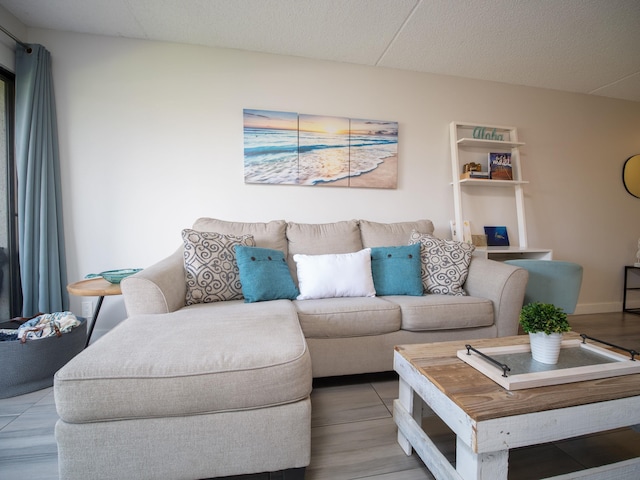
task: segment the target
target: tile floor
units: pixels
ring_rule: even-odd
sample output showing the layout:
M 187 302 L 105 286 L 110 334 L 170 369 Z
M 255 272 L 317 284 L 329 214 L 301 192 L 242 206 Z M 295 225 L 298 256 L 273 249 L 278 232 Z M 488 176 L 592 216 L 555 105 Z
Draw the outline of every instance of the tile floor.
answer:
M 349 479 L 402 480 L 435 479 L 416 455 L 406 456 L 396 443 L 396 430 L 392 417 L 392 403 L 397 394 L 398 382 L 394 374 L 325 380 L 316 383 L 312 396 L 312 455 L 305 479 L 345 480 Z M 52 389 L 47 389 L 0 401 L 0 479 L 5 480 L 52 480 L 57 479 L 57 453 L 54 435 L 54 426 L 57 419 Z M 522 449 L 513 450 L 510 454 L 510 480 L 537 479 L 640 456 L 640 434 L 630 428 Z M 455 439 L 445 426 L 432 420 L 424 426 L 437 434 L 439 445 L 452 462 L 455 457 Z M 547 467 L 541 467 L 543 460 L 547 463 Z
M 58 479 L 57 464 L 57 450 L 54 434 L 54 425 L 57 420 L 52 387 L 42 390 L 11 398 L 0 400 L 0 480 L 51 480 Z
M 392 401 L 397 397 L 398 381 L 393 372 L 385 374 L 315 380 L 312 396 L 312 431 L 311 462 L 305 478 L 309 480 L 329 479 L 414 480 L 434 478 L 416 455 L 406 456 L 396 443 L 396 430 L 392 415 Z M 0 480 L 19 480 L 57 479 L 57 452 L 54 434 L 54 426 L 57 419 L 52 388 L 16 397 L 0 400 Z M 562 474 L 594 466 L 640 456 L 640 434 L 632 429 L 621 429 L 615 431 L 510 451 L 510 480 L 527 480 Z M 640 317 L 616 314 L 614 318 L 607 318 L 606 331 L 618 335 L 607 339 L 612 342 L 626 339 L 622 344 L 638 349 L 640 342 Z M 425 426 L 451 461 L 455 460 L 455 439 L 446 426 L 434 420 L 425 421 Z M 596 324 L 594 316 L 580 316 L 586 318 L 587 329 L 573 326 L 575 330 L 596 334 L 596 326 L 602 325 L 602 316 Z M 575 316 L 572 324 L 578 324 Z

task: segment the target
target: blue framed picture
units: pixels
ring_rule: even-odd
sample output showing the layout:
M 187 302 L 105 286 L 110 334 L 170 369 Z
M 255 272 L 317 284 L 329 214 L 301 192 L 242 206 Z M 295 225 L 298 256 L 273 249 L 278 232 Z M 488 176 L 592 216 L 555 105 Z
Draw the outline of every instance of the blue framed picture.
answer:
M 484 228 L 487 239 L 487 246 L 509 246 L 509 240 L 507 232 L 506 226 L 485 226 Z

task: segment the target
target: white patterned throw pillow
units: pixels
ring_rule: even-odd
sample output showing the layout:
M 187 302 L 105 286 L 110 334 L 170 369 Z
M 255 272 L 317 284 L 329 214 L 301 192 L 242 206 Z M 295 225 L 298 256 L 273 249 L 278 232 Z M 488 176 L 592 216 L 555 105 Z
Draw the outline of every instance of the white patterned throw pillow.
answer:
M 184 259 L 187 289 L 186 296 L 186 305 L 238 299 L 243 299 L 238 266 L 236 261 L 235 246 L 239 245 L 248 246 L 255 246 L 253 235 L 234 236 L 208 232 L 201 232 L 185 228 L 182 233 L 184 245 Z
M 466 295 L 463 286 L 467 278 L 468 270 L 475 246 L 457 241 L 440 239 L 428 234 L 423 234 L 413 230 L 410 236 L 410 244 L 421 243 L 421 274 L 425 292 L 434 294 L 457 295 Z

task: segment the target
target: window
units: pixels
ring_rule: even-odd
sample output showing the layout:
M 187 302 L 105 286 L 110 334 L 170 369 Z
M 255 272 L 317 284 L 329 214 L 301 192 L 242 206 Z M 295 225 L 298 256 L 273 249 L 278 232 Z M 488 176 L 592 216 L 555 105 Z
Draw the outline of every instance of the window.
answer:
M 0 68 L 0 320 L 4 320 L 21 315 L 22 303 L 18 249 L 17 198 L 16 172 L 14 156 L 15 86 L 15 77 L 11 72 Z

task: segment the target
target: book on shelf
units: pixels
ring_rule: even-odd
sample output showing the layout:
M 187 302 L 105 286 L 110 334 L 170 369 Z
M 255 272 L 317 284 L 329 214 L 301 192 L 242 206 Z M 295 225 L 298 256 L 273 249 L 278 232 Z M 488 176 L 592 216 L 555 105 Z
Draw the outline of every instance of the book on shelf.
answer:
M 461 174 L 459 179 L 489 179 L 489 172 L 475 171 L 470 171 Z
M 492 152 L 489 153 L 488 164 L 491 179 L 500 180 L 513 180 L 513 173 L 511 159 L 511 153 L 498 153 Z

